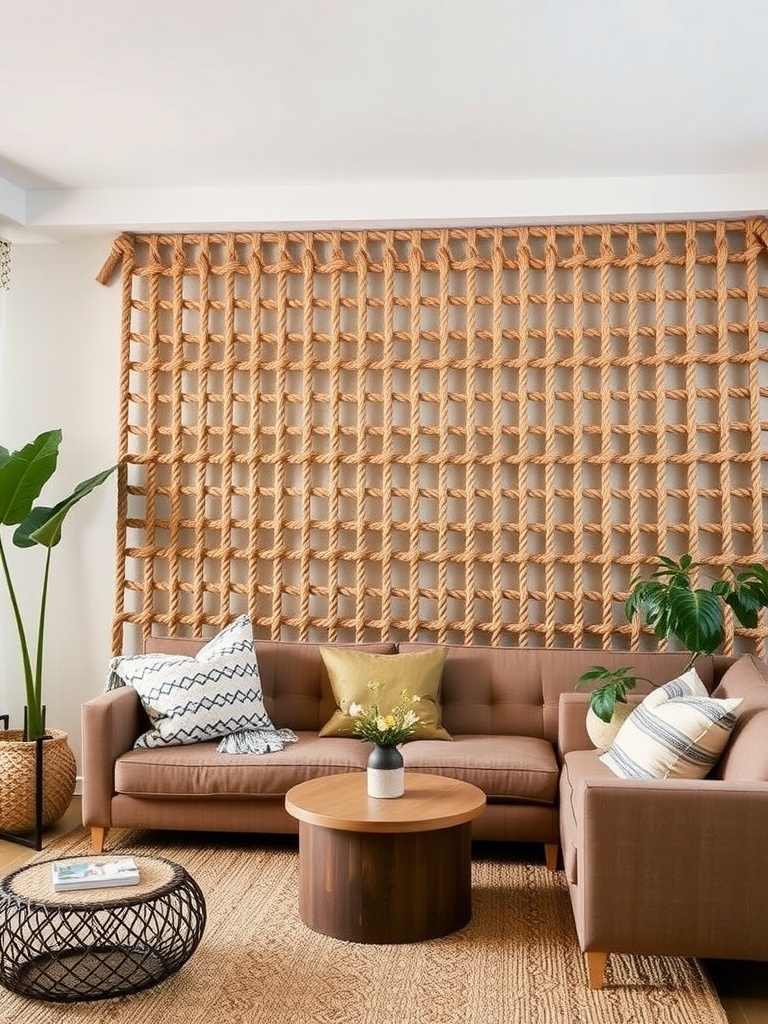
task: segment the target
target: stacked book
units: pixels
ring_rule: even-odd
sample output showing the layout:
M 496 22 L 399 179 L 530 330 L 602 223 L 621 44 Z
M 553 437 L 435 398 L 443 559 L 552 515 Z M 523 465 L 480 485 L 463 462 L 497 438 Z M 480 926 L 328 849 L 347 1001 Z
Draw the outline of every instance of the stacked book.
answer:
M 52 862 L 52 882 L 54 891 L 60 892 L 72 890 L 136 885 L 139 881 L 139 870 L 133 858 L 127 857 L 100 857 L 95 859 L 81 858 Z

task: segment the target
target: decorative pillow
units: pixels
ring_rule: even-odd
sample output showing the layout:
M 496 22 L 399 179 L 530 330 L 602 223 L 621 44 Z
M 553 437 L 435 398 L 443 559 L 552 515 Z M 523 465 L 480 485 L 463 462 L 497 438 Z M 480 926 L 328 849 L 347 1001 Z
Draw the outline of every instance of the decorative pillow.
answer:
M 421 652 L 386 655 L 361 652 L 346 648 L 321 647 L 320 652 L 326 667 L 338 709 L 318 734 L 322 736 L 354 736 L 354 720 L 349 713 L 349 706 L 355 703 L 368 706 L 373 702 L 368 683 L 378 683 L 377 701 L 383 710 L 396 704 L 403 690 L 421 699 L 416 708 L 420 721 L 410 739 L 435 739 L 450 740 L 451 736 L 440 724 L 439 694 L 446 649 L 437 647 Z
M 703 779 L 716 763 L 724 749 L 736 721 L 736 712 L 742 699 L 712 699 L 695 671 L 691 669 L 682 676 L 656 689 L 646 696 L 625 721 L 611 746 L 600 758 L 618 777 L 654 779 L 676 778 Z
M 690 667 L 686 672 L 664 684 L 655 688 L 643 698 L 642 704 L 647 707 L 655 707 L 668 700 L 676 698 L 696 696 L 705 698 L 710 696 L 709 692 L 694 667 Z
M 245 730 L 274 728 L 263 705 L 263 697 L 250 620 L 246 614 L 226 627 L 193 657 L 156 654 L 117 657 L 111 660 L 108 687 L 125 684 L 135 688 L 153 726 L 136 741 L 135 747 L 157 747 L 188 744 L 225 736 Z
M 716 768 L 716 777 L 728 781 L 768 781 L 768 693 L 768 664 L 763 660 L 745 653 L 727 669 L 712 696 L 718 698 L 743 698 L 743 704 L 739 711 L 739 717 L 728 744 Z

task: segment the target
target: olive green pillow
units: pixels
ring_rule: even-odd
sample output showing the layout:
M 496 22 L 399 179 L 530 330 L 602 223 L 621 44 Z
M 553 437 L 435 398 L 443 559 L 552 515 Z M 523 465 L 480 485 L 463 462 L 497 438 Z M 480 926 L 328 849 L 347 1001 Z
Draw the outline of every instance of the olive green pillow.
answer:
M 379 684 L 378 702 L 383 711 L 396 704 L 403 690 L 421 699 L 414 709 L 421 719 L 410 739 L 435 739 L 450 740 L 451 736 L 440 724 L 441 713 L 439 695 L 443 667 L 447 652 L 445 648 L 435 647 L 425 651 L 390 655 L 361 652 L 347 648 L 321 647 L 320 652 L 326 667 L 338 709 L 318 733 L 322 736 L 354 736 L 354 719 L 347 713 L 351 704 L 356 703 L 368 707 L 372 699 L 369 683 Z

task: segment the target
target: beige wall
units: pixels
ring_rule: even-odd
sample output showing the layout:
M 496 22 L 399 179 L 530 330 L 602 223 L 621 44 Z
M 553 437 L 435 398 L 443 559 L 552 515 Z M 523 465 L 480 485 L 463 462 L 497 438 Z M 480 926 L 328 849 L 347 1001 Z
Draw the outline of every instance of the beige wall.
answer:
M 11 289 L 0 298 L 4 310 L 0 322 L 0 445 L 15 450 L 44 430 L 60 427 L 64 435 L 57 474 L 41 495 L 52 504 L 69 493 L 77 483 L 116 461 L 120 302 L 120 286 L 107 289 L 97 284 L 94 278 L 109 250 L 111 237 L 55 244 L 13 246 Z M 67 730 L 79 760 L 80 752 L 80 706 L 84 700 L 102 690 L 109 651 L 114 582 L 115 481 L 113 477 L 72 512 L 52 557 L 44 672 L 49 724 Z M 20 727 L 24 703 L 20 653 L 4 585 L 0 590 L 0 711 L 11 713 L 12 725 Z M 10 556 L 29 639 L 34 642 L 44 559 L 43 549 L 13 549 L 10 528 L 3 528 L 3 541 Z

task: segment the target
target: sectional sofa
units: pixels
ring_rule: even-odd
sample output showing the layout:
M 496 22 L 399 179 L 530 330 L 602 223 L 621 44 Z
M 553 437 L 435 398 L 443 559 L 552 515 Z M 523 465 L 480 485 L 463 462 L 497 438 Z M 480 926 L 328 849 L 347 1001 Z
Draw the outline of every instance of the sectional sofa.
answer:
M 112 826 L 219 831 L 296 832 L 298 823 L 285 811 L 284 796 L 292 786 L 316 775 L 364 770 L 370 746 L 354 738 L 317 736 L 337 707 L 318 644 L 255 641 L 265 706 L 275 727 L 293 729 L 300 739 L 280 752 L 261 755 L 217 754 L 215 741 L 156 749 L 133 749 L 135 740 L 149 726 L 134 688 L 112 690 L 85 703 L 83 710 L 83 815 L 97 850 Z M 434 772 L 470 781 L 487 793 L 487 809 L 474 825 L 475 839 L 544 843 L 548 866 L 555 866 L 559 841 L 558 789 L 561 769 L 558 719 L 561 694 L 573 694 L 575 680 L 595 661 L 614 667 L 632 662 L 640 674 L 659 684 L 679 673 L 685 663 L 685 655 L 652 653 L 637 655 L 591 651 L 519 649 L 448 646 L 440 696 L 442 723 L 452 740 L 415 740 L 402 747 L 406 770 Z M 147 652 L 194 655 L 202 644 L 192 640 L 157 640 L 149 641 Z M 569 725 L 569 747 L 591 747 L 583 725 L 586 697 L 581 695 L 581 711 Z M 382 654 L 418 652 L 430 644 L 363 644 L 355 649 Z M 699 672 L 709 689 L 717 684 L 724 665 L 711 658 L 698 661 Z
M 579 944 L 586 955 L 590 986 L 600 988 L 611 951 L 768 960 L 768 887 L 764 867 L 768 838 L 768 665 L 753 658 L 701 657 L 695 666 L 708 691 L 744 702 L 733 735 L 719 766 L 703 781 L 619 779 L 599 760 L 585 729 L 588 695 L 573 690 L 579 675 L 596 662 L 613 668 L 629 664 L 656 685 L 677 676 L 687 662 L 684 654 L 490 648 L 447 646 L 440 697 L 442 723 L 452 740 L 415 740 L 402 746 L 406 770 L 443 774 L 475 783 L 488 796 L 485 812 L 472 824 L 475 839 L 544 844 L 546 865 L 552 870 L 562 861 L 570 892 Z M 215 741 L 153 749 L 134 749 L 135 740 L 149 725 L 135 690 L 127 686 L 105 692 L 83 706 L 83 821 L 91 830 L 94 850 L 100 851 L 111 827 L 293 833 L 298 822 L 285 811 L 284 794 L 295 784 L 318 775 L 364 770 L 370 746 L 355 738 L 317 735 L 337 707 L 318 644 L 256 641 L 265 706 L 276 728 L 294 729 L 299 739 L 279 752 L 258 755 L 218 753 Z M 150 641 L 147 651 L 194 656 L 201 642 L 169 639 Z M 430 644 L 361 644 L 356 650 L 382 654 L 419 652 Z M 642 683 L 636 701 L 653 687 Z
M 586 953 L 590 987 L 601 988 L 608 954 L 616 952 L 768 961 L 768 874 L 765 867 L 768 848 L 768 664 L 745 654 L 721 675 L 716 662 L 714 697 L 741 700 L 736 723 L 723 756 L 708 777 L 701 779 L 618 779 L 600 760 L 597 752 L 582 741 L 583 705 L 578 695 L 566 694 L 561 698 L 560 747 L 562 762 L 559 803 L 563 859 L 580 947 Z

